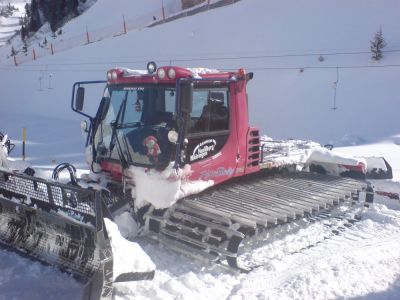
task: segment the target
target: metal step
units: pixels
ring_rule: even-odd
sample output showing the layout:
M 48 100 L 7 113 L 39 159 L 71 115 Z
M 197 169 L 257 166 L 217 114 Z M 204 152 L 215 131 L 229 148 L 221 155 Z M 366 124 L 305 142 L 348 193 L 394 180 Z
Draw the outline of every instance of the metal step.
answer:
M 215 187 L 193 196 L 182 199 L 179 203 L 161 213 L 150 212 L 145 216 L 147 229 L 156 240 L 169 241 L 167 244 L 184 245 L 186 253 L 191 246 L 196 255 L 202 252 L 206 256 L 225 258 L 231 267 L 240 268 L 236 259 L 236 255 L 240 244 L 245 237 L 261 230 L 308 216 L 313 220 L 329 218 L 329 209 L 344 203 L 351 205 L 358 197 L 360 192 L 366 190 L 369 185 L 365 182 L 348 178 L 301 172 L 297 173 L 281 174 L 277 176 L 267 176 L 261 173 L 256 176 L 252 175 Z

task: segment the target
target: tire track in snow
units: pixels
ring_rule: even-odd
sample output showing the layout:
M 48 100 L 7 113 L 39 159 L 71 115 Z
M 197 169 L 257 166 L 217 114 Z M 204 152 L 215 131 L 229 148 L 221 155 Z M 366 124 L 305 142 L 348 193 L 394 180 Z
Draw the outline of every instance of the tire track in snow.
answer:
M 365 258 L 379 257 L 380 260 L 386 260 L 399 259 L 400 262 L 398 250 L 400 247 L 400 232 L 398 228 L 395 233 L 378 231 L 372 232 L 363 232 L 369 228 L 349 228 L 340 235 L 333 237 L 314 246 L 295 253 L 291 253 L 279 259 L 275 259 L 267 263 L 255 270 L 246 277 L 243 277 L 239 283 L 233 287 L 230 294 L 226 299 L 231 299 L 240 294 L 249 286 L 253 293 L 257 293 L 257 288 L 265 296 L 272 295 L 280 289 L 291 284 L 295 284 L 296 279 L 315 273 L 315 269 L 327 268 L 331 270 L 337 269 L 337 266 L 345 265 L 349 262 L 356 260 L 365 260 Z

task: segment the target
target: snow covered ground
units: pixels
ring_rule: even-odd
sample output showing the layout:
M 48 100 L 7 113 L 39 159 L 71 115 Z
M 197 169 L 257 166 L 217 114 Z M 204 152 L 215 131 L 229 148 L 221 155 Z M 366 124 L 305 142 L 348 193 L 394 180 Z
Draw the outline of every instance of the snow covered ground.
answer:
M 295 224 L 279 227 L 270 234 L 263 234 L 247 241 L 246 248 L 259 266 L 248 274 L 241 274 L 217 265 L 201 262 L 176 253 L 160 245 L 141 237 L 135 239 L 156 265 L 156 274 L 154 280 L 148 281 L 115 284 L 115 299 L 304 299 L 399 299 L 400 291 L 400 202 L 376 195 L 376 202 L 373 207 L 363 213 L 362 220 L 338 235 L 332 235 L 331 228 L 322 222 L 310 224 L 301 219 Z M 0 299 L 41 299 L 45 297 L 63 299 L 73 299 L 81 297 L 84 287 L 68 275 L 6 250 L 0 250 Z M 396 135 L 375 143 L 340 148 L 336 150 L 351 155 L 373 155 L 386 157 L 393 167 L 395 180 L 373 181 L 375 189 L 400 193 L 400 146 Z M 52 131 L 45 125 L 45 121 L 56 121 L 47 119 L 41 120 L 33 116 L 25 116 L 26 123 L 36 124 L 30 132 L 31 138 L 28 151 L 44 151 L 50 160 L 51 148 L 56 149 L 58 156 L 73 162 L 79 162 L 79 157 L 68 156 L 69 150 L 67 143 L 57 144 Z M 31 162 L 37 165 L 46 166 L 46 160 L 33 157 Z M 50 142 L 49 146 L 34 150 L 46 141 Z M 12 128 L 14 118 L 5 119 Z M 18 145 L 13 155 L 18 156 L 20 149 Z M 65 140 L 73 140 L 73 137 L 65 136 Z M 82 143 L 84 139 L 78 136 Z M 58 130 L 52 126 L 52 130 Z
M 389 200 L 378 196 L 373 207 L 363 213 L 362 220 L 338 235 L 331 235 L 331 229 L 320 222 L 307 225 L 305 221 L 299 221 L 294 225 L 289 225 L 276 229 L 273 235 L 262 234 L 256 239 L 249 240 L 246 247 L 253 251 L 253 256 L 261 265 L 248 274 L 240 274 L 218 266 L 190 259 L 143 238 L 136 239 L 156 265 L 157 271 L 153 281 L 147 281 L 115 284 L 115 299 L 279 299 L 399 299 L 400 292 L 400 203 L 395 200 Z M 67 275 L 5 250 L 0 250 L 0 299 L 40 299 L 44 297 L 62 299 L 71 299 L 80 298 L 84 288 Z M 391 186 L 389 191 L 400 192 L 400 183 L 375 181 L 376 188 Z M 287 231 L 290 233 L 285 235 L 280 232 Z

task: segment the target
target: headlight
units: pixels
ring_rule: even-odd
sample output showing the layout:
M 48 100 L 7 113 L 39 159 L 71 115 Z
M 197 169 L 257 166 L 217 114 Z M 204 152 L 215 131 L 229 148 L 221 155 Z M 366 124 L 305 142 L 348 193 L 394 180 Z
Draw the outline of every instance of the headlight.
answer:
M 168 140 L 172 143 L 176 143 L 178 139 L 178 133 L 174 130 L 170 130 L 168 133 Z
M 81 124 L 80 124 L 82 132 L 84 133 L 88 132 L 88 125 L 86 121 L 85 120 L 81 121 Z

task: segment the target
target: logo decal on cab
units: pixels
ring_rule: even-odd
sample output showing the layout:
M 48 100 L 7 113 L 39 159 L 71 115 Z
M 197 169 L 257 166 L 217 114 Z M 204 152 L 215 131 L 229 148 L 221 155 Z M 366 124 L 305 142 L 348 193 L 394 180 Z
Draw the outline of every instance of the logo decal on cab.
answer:
M 193 153 L 190 157 L 190 161 L 199 160 L 197 159 L 202 159 L 215 150 L 216 144 L 217 144 L 215 139 L 210 139 L 206 140 L 197 145 L 193 151 Z

